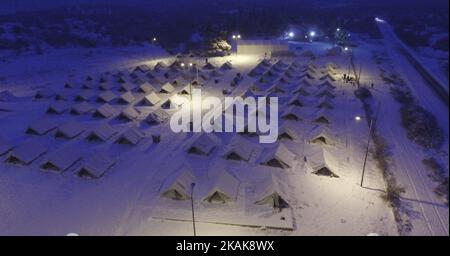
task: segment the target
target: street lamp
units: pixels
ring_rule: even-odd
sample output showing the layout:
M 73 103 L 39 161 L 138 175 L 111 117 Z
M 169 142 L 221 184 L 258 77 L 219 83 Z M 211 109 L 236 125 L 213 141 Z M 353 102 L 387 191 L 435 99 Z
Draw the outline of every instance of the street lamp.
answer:
M 311 31 L 309 34 L 310 40 L 310 42 L 312 42 L 314 37 L 315 37 L 316 33 L 315 31 Z
M 237 42 L 240 38 L 241 40 L 241 35 L 239 34 L 235 35 L 232 35 L 233 40 L 235 40 L 236 48 L 236 57 L 238 53 L 237 45 Z
M 367 156 L 369 155 L 370 140 L 372 137 L 373 132 L 374 128 L 375 120 L 371 117 L 369 117 L 355 116 L 355 119 L 357 122 L 362 120 L 363 119 L 369 119 L 369 137 L 367 140 L 366 153 L 364 157 L 363 172 L 362 170 L 361 178 L 361 182 L 360 186 L 362 187 L 363 186 L 364 178 L 364 174 L 366 171 Z
M 195 183 L 191 183 L 191 204 L 192 214 L 193 228 L 193 232 L 195 237 L 196 235 L 196 229 L 195 222 L 194 205 L 194 201 L 193 196 L 194 188 L 196 184 Z
M 292 38 L 295 36 L 294 32 L 289 32 L 288 35 L 291 39 Z
M 156 37 L 153 37 L 152 41 L 154 44 L 157 40 Z

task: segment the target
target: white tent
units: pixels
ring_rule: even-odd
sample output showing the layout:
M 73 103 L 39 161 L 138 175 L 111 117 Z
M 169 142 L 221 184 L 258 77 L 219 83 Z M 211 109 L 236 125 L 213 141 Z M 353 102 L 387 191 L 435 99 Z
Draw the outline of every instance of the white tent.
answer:
M 333 104 L 332 99 L 326 96 L 323 96 L 323 97 L 319 99 L 319 104 L 318 102 L 317 108 L 326 109 L 332 109 L 334 108 Z
M 68 100 L 70 99 L 73 92 L 71 91 L 73 90 L 68 89 L 64 89 L 62 90 L 57 93 L 56 92 L 55 99 L 58 100 Z M 1 102 L 1 98 L 0 100 Z
M 216 69 L 216 67 L 211 63 L 210 62 L 206 63 L 203 67 L 203 69 L 212 70 Z
M 81 152 L 73 146 L 69 146 L 67 147 L 49 154 L 46 160 L 41 164 L 40 168 L 44 170 L 48 170 L 53 171 L 62 172 L 68 169 L 73 166 L 80 160 L 81 160 L 82 156 Z
M 53 130 L 56 128 L 57 128 L 57 122 L 53 120 L 44 119 L 40 119 L 36 121 L 29 125 L 26 131 L 27 134 L 38 135 L 44 135 Z
M 334 92 L 328 87 L 321 87 L 321 89 L 314 95 L 317 97 L 323 97 L 334 98 L 335 96 Z
M 105 124 L 102 124 L 97 127 L 92 131 L 90 133 L 87 137 L 87 140 L 92 141 L 106 141 L 117 133 L 117 131 L 107 123 L 103 123 Z
M 299 136 L 295 130 L 291 128 L 291 127 L 286 124 L 285 124 L 279 128 L 278 135 L 278 140 L 296 140 L 298 137 Z
M 69 109 L 69 104 L 64 101 L 56 101 L 51 103 L 47 110 L 47 113 L 52 114 L 61 114 L 65 112 L 65 111 Z
M 153 69 L 157 72 L 163 71 L 163 70 L 167 69 L 167 65 L 163 62 L 161 61 L 159 62 L 155 65 Z
M 54 96 L 55 94 L 56 93 L 52 90 L 47 88 L 43 89 L 41 89 L 37 91 L 34 97 L 35 99 L 39 99 L 50 98 Z
M 135 127 L 132 127 L 128 129 L 123 133 L 122 133 L 116 141 L 116 143 L 120 144 L 137 145 L 145 136 L 140 130 Z
M 161 103 L 161 108 L 166 109 L 174 109 L 181 107 L 185 102 L 182 97 L 182 96 L 175 95 L 167 99 L 162 105 Z
M 289 168 L 290 168 L 294 165 L 294 161 L 296 157 L 296 155 L 289 150 L 282 142 L 278 146 L 267 150 L 266 155 L 261 163 L 261 164 L 270 166 L 284 169 Z
M 47 152 L 47 148 L 43 145 L 42 144 L 35 141 L 30 141 L 28 142 L 20 145 L 10 151 L 5 161 L 7 163 L 17 164 L 24 165 L 28 165 L 38 158 L 43 155 Z
M 306 155 L 305 157 L 307 164 L 311 169 L 314 174 L 322 176 L 336 177 L 337 178 L 340 176 L 336 174 L 339 167 L 337 160 L 333 156 L 328 150 L 324 148 L 315 147 L 311 147 L 306 149 L 305 153 Z
M 228 61 L 226 62 L 223 64 L 222 63 L 221 69 L 224 70 L 231 70 L 233 68 L 233 64 L 232 66 L 231 62 Z
M 332 115 L 328 114 L 330 113 L 324 109 L 322 109 L 314 114 L 312 121 L 315 123 L 324 124 L 331 124 L 333 121 L 331 117 Z
M 210 203 L 222 203 L 224 204 L 229 202 L 236 201 L 240 183 L 238 179 L 237 179 L 226 170 L 220 172 L 211 188 L 203 200 Z
M 152 92 L 151 93 L 145 96 L 141 103 L 142 105 L 146 105 L 153 106 L 155 105 L 161 101 L 161 99 L 156 93 Z
M 336 81 L 336 80 L 331 74 L 327 72 L 326 75 L 323 76 L 319 79 L 321 80 L 325 80 L 329 81 L 328 80 L 332 81 Z
M 302 84 L 300 84 L 300 85 L 296 87 L 293 91 L 293 93 L 297 93 L 303 96 L 309 96 L 310 94 L 309 90 L 308 90 L 306 85 Z
M 160 124 L 165 122 L 170 119 L 170 115 L 165 111 L 161 109 L 158 109 L 148 115 L 145 120 L 150 124 Z
M 81 165 L 80 167 L 76 172 L 76 174 L 80 177 L 93 179 L 97 179 L 101 177 L 110 169 L 115 165 L 116 161 L 116 160 L 110 157 L 103 153 L 95 153 L 95 154 L 83 160 Z
M 137 86 L 137 85 L 130 83 L 122 83 L 120 87 L 119 86 L 119 91 L 126 92 L 126 91 L 130 91 L 134 90 Z
M 144 73 L 151 71 L 151 67 L 145 64 L 141 64 L 143 65 L 136 66 L 136 69 L 135 67 L 134 71 L 138 71 Z
M 120 96 L 118 100 L 118 103 L 123 104 L 129 104 L 133 103 L 136 99 L 132 93 L 132 92 L 129 91 L 121 95 Z
M 305 99 L 300 95 L 302 94 L 297 93 L 288 101 L 288 105 L 291 106 L 293 106 L 302 107 L 306 105 L 306 99 Z
M 116 114 L 116 110 L 110 104 L 106 103 L 96 109 L 93 115 L 95 117 L 108 118 Z
M 155 91 L 155 89 L 150 83 L 146 82 L 146 83 L 140 85 L 138 89 L 138 92 L 148 94 Z
M 116 94 L 109 90 L 100 93 L 97 98 L 97 102 L 108 103 L 112 101 L 117 97 Z
M 204 155 L 206 156 L 210 154 L 216 147 L 218 144 L 218 138 L 215 137 L 215 135 L 208 133 L 203 133 L 193 141 L 190 145 L 187 151 L 190 154 Z
M 309 141 L 312 143 L 317 144 L 321 144 L 332 145 L 336 144 L 337 140 L 336 136 L 327 128 L 322 126 L 316 126 L 311 132 L 309 137 Z
M 288 107 L 282 115 L 281 118 L 285 120 L 288 120 L 299 121 L 303 120 L 302 115 L 303 115 L 298 107 L 297 107 L 293 105 L 293 106 Z
M 267 92 L 280 93 L 285 93 L 286 91 L 280 83 L 276 83 L 273 85 L 268 89 L 267 88 Z
M 178 94 L 185 95 L 190 95 L 192 87 L 191 89 L 191 85 L 186 85 L 188 86 L 185 86 L 182 90 L 178 92 Z
M 94 92 L 91 90 L 83 90 L 79 92 L 75 97 L 75 101 L 88 101 L 94 96 Z
M 123 120 L 130 121 L 134 120 L 138 118 L 140 114 L 134 107 L 130 106 L 121 111 L 117 118 L 120 120 Z
M 161 190 L 161 197 L 168 198 L 174 200 L 187 200 L 191 198 L 192 187 L 191 184 L 195 181 L 195 177 L 189 169 L 183 168 L 182 170 L 169 177 L 164 183 Z
M 112 89 L 116 86 L 112 83 L 108 82 L 101 82 L 99 85 L 99 90 L 103 91 L 107 91 Z
M 283 208 L 289 208 L 289 197 L 287 192 L 288 190 L 288 185 L 279 178 L 273 174 L 272 174 L 270 178 L 263 184 L 264 188 L 261 192 L 257 194 L 257 198 L 260 198 L 254 203 L 260 205 L 268 205 L 273 208 L 281 210 Z
M 72 139 L 76 137 L 82 133 L 86 130 L 84 126 L 81 123 L 77 122 L 69 122 L 59 127 L 56 132 L 55 137 L 60 138 Z
M 85 102 L 80 102 L 82 103 L 78 103 L 74 105 L 73 105 L 70 111 L 71 114 L 75 115 L 79 115 L 90 112 L 94 109 L 89 103 Z
M 168 83 L 165 83 L 161 88 L 160 93 L 164 93 L 169 94 L 173 92 L 174 92 L 175 89 L 172 84 Z
M 229 160 L 248 161 L 249 161 L 254 151 L 254 148 L 251 143 L 240 136 L 236 135 L 232 140 L 225 150 L 223 157 L 224 157 Z

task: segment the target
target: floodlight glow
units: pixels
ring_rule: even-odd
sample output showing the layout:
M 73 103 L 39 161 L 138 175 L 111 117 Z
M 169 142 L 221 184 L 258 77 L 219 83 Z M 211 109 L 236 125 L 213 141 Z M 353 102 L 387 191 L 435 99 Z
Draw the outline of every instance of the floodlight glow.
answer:
M 356 121 L 360 121 L 361 119 L 361 117 L 360 116 L 356 116 L 355 119 Z
M 375 19 L 376 22 L 382 23 L 386 22 L 384 20 L 377 17 Z
M 294 33 L 294 32 L 290 32 L 289 31 L 288 36 L 292 38 L 292 36 L 293 38 L 295 34 Z
M 310 34 L 311 37 L 314 37 L 316 35 L 315 31 L 311 31 Z
M 347 50 L 350 48 L 346 47 L 344 49 L 345 51 L 349 51 Z
M 240 33 L 238 36 L 237 34 L 237 38 L 240 39 L 241 37 Z
M 185 63 L 181 63 L 181 67 L 184 67 L 185 65 Z
M 235 39 L 236 39 L 236 35 L 233 35 L 232 38 Z
M 335 29 L 339 32 L 340 30 L 340 28 Z

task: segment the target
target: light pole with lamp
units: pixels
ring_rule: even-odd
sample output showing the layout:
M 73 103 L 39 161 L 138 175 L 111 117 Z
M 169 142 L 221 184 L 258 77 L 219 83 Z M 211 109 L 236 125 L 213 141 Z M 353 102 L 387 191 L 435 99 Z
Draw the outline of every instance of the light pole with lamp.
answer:
M 236 49 L 236 57 L 238 53 L 238 42 L 237 42 L 241 37 L 241 35 L 239 34 L 235 35 L 232 35 L 233 40 L 235 41 Z
M 192 214 L 193 228 L 193 232 L 195 237 L 196 235 L 196 229 L 195 222 L 194 205 L 194 200 L 193 196 L 194 188 L 196 184 L 195 183 L 191 183 L 191 206 Z
M 365 174 L 365 169 L 367 161 L 368 153 L 369 151 L 371 138 L 372 138 L 376 120 L 377 120 L 378 116 L 379 108 L 380 108 L 380 104 L 378 104 L 378 107 L 377 112 L 375 118 L 370 117 L 366 117 L 356 116 L 354 120 L 359 121 L 363 119 L 368 119 L 369 121 L 369 134 L 367 142 L 364 160 L 363 165 L 362 174 L 361 179 L 360 186 L 363 187 L 363 183 Z

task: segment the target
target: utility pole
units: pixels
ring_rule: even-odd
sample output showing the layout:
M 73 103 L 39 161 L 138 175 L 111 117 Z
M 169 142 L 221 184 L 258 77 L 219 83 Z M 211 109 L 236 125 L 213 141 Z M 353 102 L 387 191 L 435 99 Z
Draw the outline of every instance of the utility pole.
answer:
M 193 228 L 193 232 L 195 237 L 196 235 L 196 227 L 195 222 L 194 205 L 194 200 L 193 195 L 195 184 L 196 183 L 191 183 L 191 206 L 192 214 Z
M 377 111 L 375 116 L 374 118 L 370 116 L 369 117 L 370 122 L 369 129 L 369 134 L 366 149 L 364 161 L 363 166 L 361 181 L 360 186 L 363 187 L 363 183 L 365 174 L 365 170 L 368 154 L 370 146 L 370 141 L 373 136 L 373 132 L 375 127 L 376 120 L 377 122 L 380 106 L 380 102 L 379 102 L 377 107 Z

